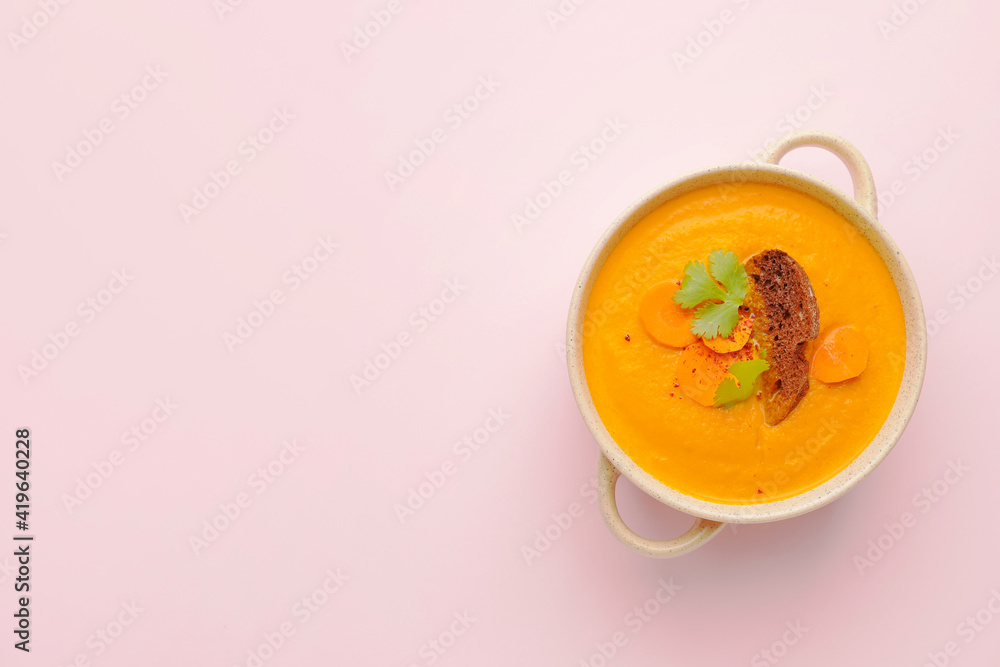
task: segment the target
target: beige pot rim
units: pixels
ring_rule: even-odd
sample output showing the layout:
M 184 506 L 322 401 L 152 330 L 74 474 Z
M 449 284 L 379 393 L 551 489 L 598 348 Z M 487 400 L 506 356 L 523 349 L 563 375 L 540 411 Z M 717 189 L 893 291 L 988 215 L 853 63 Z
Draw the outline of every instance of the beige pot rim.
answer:
M 622 213 L 602 236 L 583 267 L 570 304 L 566 351 L 572 388 L 582 414 L 600 449 L 605 496 L 601 504 L 611 529 L 624 543 L 648 555 L 671 556 L 688 551 L 707 541 L 725 523 L 759 523 L 791 518 L 817 509 L 845 494 L 884 460 L 902 434 L 915 409 L 925 373 L 927 344 L 924 316 L 918 288 L 907 263 L 888 233 L 878 222 L 874 181 L 862 155 L 845 140 L 827 133 L 812 131 L 795 133 L 778 142 L 761 163 L 730 164 L 691 172 L 647 193 Z M 746 182 L 779 183 L 810 195 L 837 210 L 865 236 L 885 263 L 895 283 L 904 311 L 907 347 L 902 382 L 893 408 L 877 435 L 853 462 L 831 479 L 817 487 L 788 499 L 750 504 L 726 504 L 703 500 L 677 491 L 652 476 L 628 457 L 604 426 L 592 401 L 583 365 L 582 338 L 586 308 L 594 282 L 613 248 L 642 218 L 668 200 L 705 185 Z M 644 492 L 667 505 L 701 519 L 681 541 L 653 542 L 637 536 L 622 524 L 614 504 L 614 485 L 619 471 Z M 777 164 L 781 157 L 794 147 L 821 146 L 837 154 L 850 170 L 856 191 L 853 199 L 825 182 Z

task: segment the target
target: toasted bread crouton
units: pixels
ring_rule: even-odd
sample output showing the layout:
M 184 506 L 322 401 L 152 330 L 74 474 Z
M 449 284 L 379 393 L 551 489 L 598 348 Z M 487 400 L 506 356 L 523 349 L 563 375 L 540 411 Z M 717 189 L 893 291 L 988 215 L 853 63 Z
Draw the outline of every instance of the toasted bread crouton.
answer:
M 763 348 L 770 367 L 762 376 L 762 399 L 765 421 L 768 425 L 776 425 L 787 417 L 806 393 L 809 386 L 809 364 L 805 356 L 805 344 L 816 338 L 820 329 L 820 319 L 818 305 L 809 279 L 802 267 L 784 251 L 772 249 L 754 255 L 745 262 L 748 279 L 748 295 L 745 304 L 755 316 L 752 337 Z

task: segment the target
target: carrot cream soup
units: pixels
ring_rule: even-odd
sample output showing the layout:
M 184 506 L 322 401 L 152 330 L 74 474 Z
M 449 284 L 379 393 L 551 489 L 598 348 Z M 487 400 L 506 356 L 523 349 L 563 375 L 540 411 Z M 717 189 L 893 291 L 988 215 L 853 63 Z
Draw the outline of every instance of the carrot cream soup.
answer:
M 904 315 L 894 282 L 875 250 L 853 225 L 821 201 L 783 186 L 750 182 L 728 186 L 707 186 L 679 196 L 654 210 L 629 231 L 611 253 L 596 279 L 587 307 L 583 341 L 584 367 L 593 402 L 608 432 L 632 460 L 657 479 L 679 491 L 703 500 L 734 504 L 780 500 L 808 491 L 835 476 L 855 459 L 879 431 L 890 412 L 900 386 L 906 352 Z M 789 332 L 802 338 L 789 341 Z

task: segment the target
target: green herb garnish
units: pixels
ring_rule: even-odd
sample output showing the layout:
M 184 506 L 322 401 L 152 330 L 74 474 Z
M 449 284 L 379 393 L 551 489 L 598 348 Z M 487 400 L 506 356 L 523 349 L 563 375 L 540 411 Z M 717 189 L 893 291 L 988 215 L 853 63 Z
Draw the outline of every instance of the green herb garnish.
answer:
M 770 367 L 769 362 L 764 359 L 734 362 L 727 371 L 737 379 L 726 377 L 715 392 L 714 406 L 719 407 L 731 408 L 735 403 L 745 400 L 752 395 L 756 381 L 760 375 Z
M 739 261 L 735 253 L 718 250 L 709 254 L 709 266 L 697 261 L 689 262 L 685 268 L 681 288 L 676 291 L 673 300 L 684 309 L 697 309 L 691 325 L 691 331 L 702 338 L 729 337 L 739 322 L 739 309 L 747 295 L 747 276 L 744 266 Z

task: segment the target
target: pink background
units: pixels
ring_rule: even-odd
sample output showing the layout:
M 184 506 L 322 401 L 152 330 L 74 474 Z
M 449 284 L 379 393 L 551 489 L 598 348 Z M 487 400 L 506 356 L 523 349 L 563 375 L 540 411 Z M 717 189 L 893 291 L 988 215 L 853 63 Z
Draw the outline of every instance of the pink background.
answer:
M 3 665 L 454 665 L 923 665 L 995 665 L 1000 653 L 1000 620 L 987 606 L 1000 584 L 996 505 L 999 281 L 988 263 L 1000 246 L 995 209 L 1000 11 L 994 3 L 747 0 L 695 4 L 590 0 L 550 26 L 560 1 L 487 3 L 411 1 L 338 3 L 245 0 L 221 15 L 212 0 L 165 2 L 10 0 L 3 7 L 0 268 L 2 438 L 0 540 L 13 545 L 14 429 L 32 429 L 32 653 L 13 650 L 13 547 L 0 549 L 0 606 Z M 612 539 L 591 500 L 597 450 L 571 396 L 562 348 L 568 303 L 580 266 L 604 229 L 635 197 L 684 171 L 748 157 L 797 125 L 841 133 L 866 154 L 884 198 L 881 219 L 909 260 L 933 324 L 924 394 L 908 431 L 884 464 L 845 498 L 788 522 L 729 529 L 695 554 L 671 561 L 645 560 Z M 677 535 L 691 521 L 622 483 L 618 495 L 626 521 L 653 538 Z M 783 162 L 849 189 L 847 171 L 829 153 L 803 148 Z M 564 169 L 573 179 L 534 222 L 518 231 L 510 219 Z M 444 142 L 394 191 L 383 176 L 437 129 Z M 179 209 L 231 162 L 239 172 L 188 222 Z M 282 301 L 242 345 L 224 339 L 275 289 Z M 610 121 L 626 126 L 592 163 L 576 152 Z M 349 60 L 341 49 L 373 16 L 392 20 Z M 395 508 L 431 477 L 444 483 L 404 522 Z M 289 117 L 262 152 L 242 143 L 272 122 L 275 108 Z M 448 110 L 476 92 L 481 77 L 494 81 L 459 124 Z M 83 162 L 60 178 L 53 165 L 83 141 Z M 369 361 L 385 367 L 358 393 L 351 383 Z M 314 272 L 295 289 L 291 271 L 315 252 Z M 198 549 L 190 543 L 212 520 L 224 528 Z M 674 57 L 700 35 L 704 47 L 680 67 Z M 26 374 L 35 352 L 52 357 L 36 375 Z M 859 564 L 880 542 L 892 547 L 871 565 Z M 87 146 L 106 117 L 114 130 Z M 943 483 L 952 461 L 969 470 Z M 915 516 L 908 528 L 893 527 L 905 511 Z M 323 601 L 305 616 L 302 597 Z M 91 315 L 86 299 L 105 300 Z

